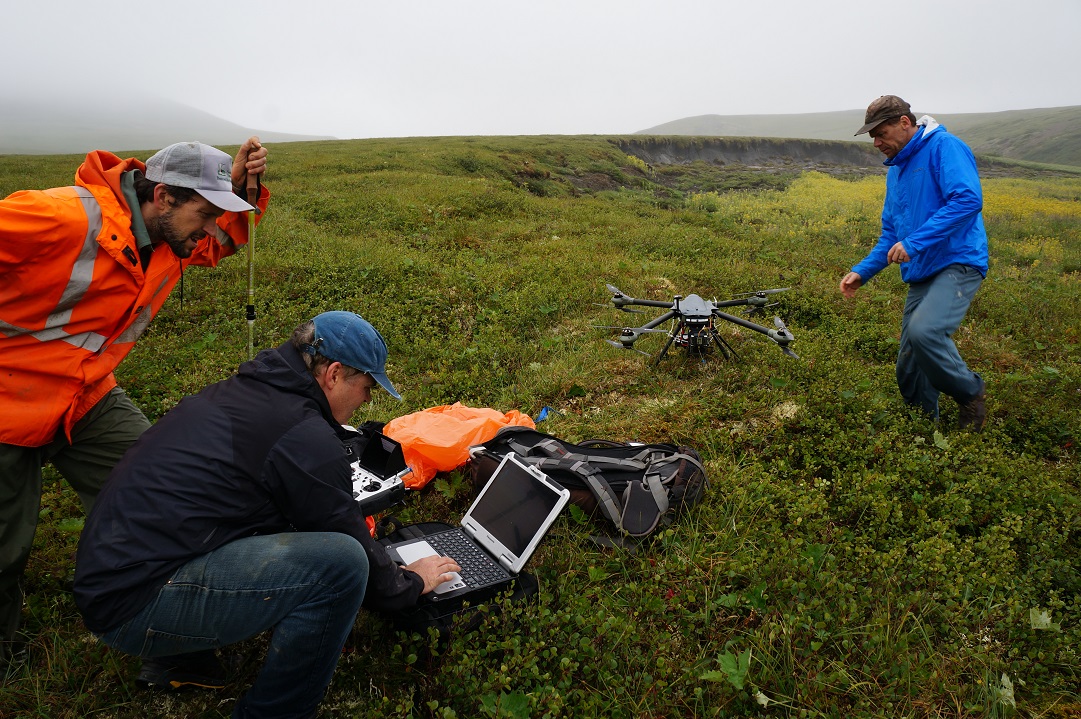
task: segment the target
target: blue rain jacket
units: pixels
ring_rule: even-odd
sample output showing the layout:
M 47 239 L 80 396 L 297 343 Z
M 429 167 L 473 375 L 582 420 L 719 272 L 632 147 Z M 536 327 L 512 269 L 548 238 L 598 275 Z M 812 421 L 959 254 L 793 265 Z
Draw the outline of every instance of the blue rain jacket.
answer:
M 911 260 L 900 264 L 901 279 L 909 284 L 927 280 L 951 264 L 963 264 L 977 269 L 985 278 L 988 267 L 988 245 L 982 217 L 982 191 L 973 154 L 964 143 L 926 115 L 919 123 L 926 122 L 895 157 L 884 162 L 888 167 L 886 196 L 882 214 L 882 232 L 876 247 L 853 269 L 865 283 L 887 266 L 887 252 L 900 240 Z

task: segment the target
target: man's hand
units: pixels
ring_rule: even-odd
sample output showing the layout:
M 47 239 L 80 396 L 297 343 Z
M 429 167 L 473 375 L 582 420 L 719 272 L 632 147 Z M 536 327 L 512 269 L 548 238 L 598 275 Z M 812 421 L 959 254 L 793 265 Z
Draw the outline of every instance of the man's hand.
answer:
M 252 136 L 242 144 L 234 160 L 231 173 L 233 187 L 242 191 L 246 188 L 248 174 L 259 175 L 266 171 L 267 158 L 268 150 L 261 145 L 258 137 Z
M 842 280 L 840 284 L 840 290 L 846 298 L 851 299 L 855 296 L 856 291 L 862 286 L 862 278 L 855 272 L 849 272 Z
M 439 555 L 432 555 L 421 558 L 403 568 L 419 575 L 425 583 L 421 593 L 427 593 L 433 590 L 439 585 L 454 578 L 452 573 L 460 571 L 461 567 L 451 558 Z
M 906 251 L 902 243 L 899 240 L 889 251 L 887 257 L 889 263 L 898 263 L 898 264 L 910 261 L 910 257 Z

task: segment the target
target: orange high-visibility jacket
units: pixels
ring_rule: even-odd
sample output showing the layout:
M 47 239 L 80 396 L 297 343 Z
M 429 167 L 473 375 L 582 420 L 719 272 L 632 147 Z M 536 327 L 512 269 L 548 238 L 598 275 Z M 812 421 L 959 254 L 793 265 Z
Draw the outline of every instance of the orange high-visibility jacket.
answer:
M 144 167 L 142 162 L 98 151 L 90 153 L 75 174 L 76 186 L 14 193 L 0 202 L 0 443 L 36 448 L 51 441 L 61 427 L 69 438 L 73 424 L 117 384 L 113 372 L 157 313 L 188 264 L 213 266 L 248 241 L 247 220 L 243 213 L 227 213 L 218 219 L 218 236 L 204 238 L 189 259 L 180 260 L 164 242 L 154 249 L 145 273 L 138 258 L 137 243 L 131 229 L 131 215 L 140 208 L 129 208 L 120 188 L 121 174 Z M 264 210 L 270 194 L 263 188 L 258 205 Z

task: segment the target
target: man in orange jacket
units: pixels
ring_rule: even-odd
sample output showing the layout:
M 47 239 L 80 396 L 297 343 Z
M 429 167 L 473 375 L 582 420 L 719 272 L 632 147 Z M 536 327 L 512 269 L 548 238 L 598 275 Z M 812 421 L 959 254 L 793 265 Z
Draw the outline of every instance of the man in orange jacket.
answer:
M 71 187 L 16 192 L 0 202 L 0 672 L 20 646 L 17 637 L 23 597 L 22 578 L 35 533 L 42 489 L 42 466 L 50 461 L 78 493 L 87 513 L 112 467 L 139 435 L 151 425 L 118 385 L 112 373 L 151 321 L 188 264 L 213 266 L 247 242 L 248 226 L 244 213 L 255 209 L 241 197 L 249 176 L 265 173 L 267 151 L 254 136 L 242 145 L 235 159 L 212 147 L 195 142 L 173 144 L 143 162 L 98 150 L 87 155 Z M 264 210 L 270 194 L 263 188 L 257 204 Z

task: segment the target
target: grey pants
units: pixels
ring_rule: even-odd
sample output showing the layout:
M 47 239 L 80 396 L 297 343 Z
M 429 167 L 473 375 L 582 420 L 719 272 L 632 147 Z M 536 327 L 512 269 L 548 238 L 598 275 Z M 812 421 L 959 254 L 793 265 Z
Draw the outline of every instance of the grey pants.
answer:
M 53 441 L 44 446 L 31 448 L 0 444 L 0 656 L 4 653 L 3 643 L 13 640 L 19 625 L 23 598 L 22 579 L 37 527 L 42 491 L 42 466 L 49 461 L 77 492 L 87 513 L 113 467 L 127 449 L 151 425 L 144 414 L 134 405 L 121 388 L 117 387 L 104 397 L 73 427 L 71 444 L 61 430 Z
M 960 354 L 951 336 L 958 330 L 983 279 L 979 271 L 971 266 L 956 264 L 947 267 L 930 279 L 910 285 L 903 313 L 900 346 L 896 364 L 896 373 L 899 389 L 906 403 L 919 407 L 936 420 L 939 415 L 939 394 L 943 393 L 953 397 L 960 405 L 969 402 L 982 391 L 984 385 L 982 377 L 970 370 Z

